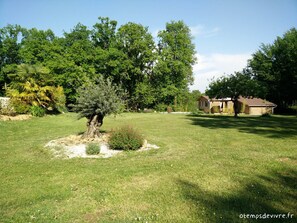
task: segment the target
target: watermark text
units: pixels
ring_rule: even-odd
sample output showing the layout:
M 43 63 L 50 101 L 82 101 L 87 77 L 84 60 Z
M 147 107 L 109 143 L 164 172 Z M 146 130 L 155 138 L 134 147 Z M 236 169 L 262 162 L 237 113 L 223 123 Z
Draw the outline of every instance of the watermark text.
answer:
M 274 214 L 263 213 L 259 214 L 245 214 L 247 213 L 241 214 L 239 216 L 239 218 L 248 219 L 289 219 L 293 218 L 294 214 L 293 214 L 289 212 L 290 213 Z

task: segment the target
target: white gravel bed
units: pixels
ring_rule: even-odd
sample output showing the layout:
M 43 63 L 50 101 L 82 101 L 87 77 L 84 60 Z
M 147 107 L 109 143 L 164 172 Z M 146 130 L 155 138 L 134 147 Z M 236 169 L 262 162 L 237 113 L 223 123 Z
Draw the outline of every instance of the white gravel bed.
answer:
M 96 155 L 90 155 L 86 154 L 86 147 L 87 143 L 79 143 L 73 144 L 69 143 L 69 138 L 68 136 L 68 138 L 64 139 L 53 140 L 49 142 L 45 145 L 46 148 L 50 148 L 53 153 L 54 156 L 58 158 L 64 158 L 69 159 L 78 157 L 83 158 L 109 158 L 123 152 L 122 150 L 115 150 L 109 149 L 109 147 L 107 143 L 103 141 L 94 142 L 94 143 L 98 143 L 98 148 L 100 145 L 100 154 Z M 155 145 L 147 143 L 147 140 L 145 140 L 143 145 L 137 152 L 145 151 L 153 149 L 158 149 L 159 147 Z M 73 138 L 73 136 L 70 137 L 71 138 Z M 66 141 L 67 143 L 64 142 Z

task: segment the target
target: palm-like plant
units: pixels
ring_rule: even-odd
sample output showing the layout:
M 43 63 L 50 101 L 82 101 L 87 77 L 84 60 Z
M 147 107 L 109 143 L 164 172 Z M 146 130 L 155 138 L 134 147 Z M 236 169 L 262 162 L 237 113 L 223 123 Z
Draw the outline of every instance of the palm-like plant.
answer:
M 54 109 L 58 110 L 65 106 L 65 98 L 63 88 L 59 86 L 57 87 L 52 85 L 50 76 L 50 72 L 48 68 L 38 65 L 34 65 L 22 64 L 18 65 L 16 73 L 10 74 L 12 81 L 6 91 L 7 95 L 11 97 L 13 101 L 19 101 L 26 104 L 30 106 L 36 106 L 44 108 L 50 110 Z

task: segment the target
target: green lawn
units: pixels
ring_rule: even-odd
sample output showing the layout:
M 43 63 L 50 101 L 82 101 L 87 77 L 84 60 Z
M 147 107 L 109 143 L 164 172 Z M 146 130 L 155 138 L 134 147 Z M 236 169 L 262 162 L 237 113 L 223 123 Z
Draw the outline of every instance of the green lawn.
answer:
M 141 130 L 150 143 L 157 144 L 161 149 L 142 152 L 125 152 L 115 157 L 107 159 L 85 159 L 79 158 L 66 160 L 53 158 L 43 146 L 50 140 L 69 135 L 83 132 L 85 128 L 85 120 L 77 120 L 75 114 L 68 114 L 35 118 L 30 120 L 0 122 L 0 167 L 1 171 L 0 192 L 0 222 L 123 222 L 201 222 L 205 223 L 230 222 L 259 222 L 257 220 L 240 218 L 239 214 L 281 214 L 290 212 L 296 218 L 290 219 L 265 220 L 265 222 L 296 222 L 297 206 L 297 118 L 277 116 L 269 117 L 241 117 L 237 119 L 225 116 L 199 116 L 164 114 L 124 114 L 119 116 L 106 118 L 102 130 L 109 131 L 113 128 L 127 124 L 131 124 Z

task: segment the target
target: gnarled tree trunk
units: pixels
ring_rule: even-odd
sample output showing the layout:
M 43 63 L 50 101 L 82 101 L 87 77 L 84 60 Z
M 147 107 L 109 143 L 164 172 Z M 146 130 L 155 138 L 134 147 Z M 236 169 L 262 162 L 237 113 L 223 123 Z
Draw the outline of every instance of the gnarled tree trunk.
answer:
M 83 134 L 83 138 L 94 138 L 99 137 L 100 134 L 99 129 L 102 125 L 103 124 L 103 120 L 104 116 L 96 114 L 94 115 L 93 115 L 88 119 L 87 126 L 87 131 Z

